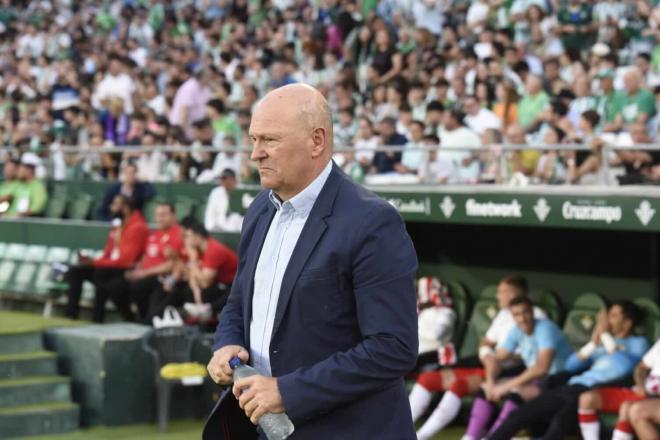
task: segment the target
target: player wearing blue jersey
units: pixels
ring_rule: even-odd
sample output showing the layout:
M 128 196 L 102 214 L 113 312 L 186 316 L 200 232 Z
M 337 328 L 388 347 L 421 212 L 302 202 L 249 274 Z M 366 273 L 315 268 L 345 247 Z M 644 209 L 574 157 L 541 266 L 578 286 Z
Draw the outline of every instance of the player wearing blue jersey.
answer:
M 531 301 L 525 297 L 519 297 L 512 300 L 509 307 L 516 325 L 509 331 L 502 345 L 493 356 L 485 361 L 485 383 L 473 404 L 470 419 L 464 440 L 475 440 L 481 438 L 496 408 L 495 403 L 504 401 L 503 407 L 491 430 L 495 431 L 504 420 L 524 402 L 538 396 L 540 392 L 540 380 L 546 375 L 563 371 L 567 358 L 573 353 L 573 349 L 559 327 L 550 319 L 535 319 Z M 502 363 L 520 356 L 526 368 L 519 375 L 508 378 L 499 377 Z
M 566 438 L 569 434 L 576 431 L 577 421 L 576 417 L 579 395 L 594 386 L 623 378 L 631 374 L 635 366 L 649 348 L 648 342 L 645 338 L 632 335 L 633 330 L 640 320 L 641 312 L 635 304 L 629 301 L 618 301 L 611 305 L 606 314 L 600 318 L 592 336 L 592 340 L 569 358 L 566 364 L 567 369 L 579 373 L 570 379 L 568 384 L 557 389 L 544 393 L 537 398 L 521 406 L 515 413 L 511 414 L 489 438 L 497 440 L 511 439 L 519 429 L 533 426 L 544 421 L 549 421 L 549 425 L 542 438 L 546 440 Z

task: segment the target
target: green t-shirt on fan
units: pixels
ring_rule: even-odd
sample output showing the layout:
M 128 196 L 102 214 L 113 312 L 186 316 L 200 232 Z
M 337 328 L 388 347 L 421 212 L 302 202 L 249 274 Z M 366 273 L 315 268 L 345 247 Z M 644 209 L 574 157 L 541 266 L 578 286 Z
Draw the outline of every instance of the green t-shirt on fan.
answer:
M 613 105 L 616 110 L 616 115 L 621 114 L 624 123 L 630 123 L 636 121 L 640 114 L 644 113 L 648 115 L 648 118 L 652 118 L 656 114 L 655 97 L 651 92 L 645 89 L 639 89 L 637 93 L 630 97 L 627 92 L 623 91 L 615 93 Z
M 12 202 L 7 212 L 10 215 L 21 214 L 29 211 L 33 214 L 40 214 L 45 210 L 47 201 L 47 192 L 43 183 L 36 179 L 34 179 L 29 182 L 19 182 L 14 189 Z

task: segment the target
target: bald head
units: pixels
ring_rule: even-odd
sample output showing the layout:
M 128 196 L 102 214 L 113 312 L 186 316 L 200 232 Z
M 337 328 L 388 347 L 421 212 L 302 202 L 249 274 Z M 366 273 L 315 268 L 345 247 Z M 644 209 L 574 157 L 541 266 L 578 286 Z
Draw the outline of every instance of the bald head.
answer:
M 258 164 L 262 186 L 271 189 L 284 201 L 293 197 L 310 184 L 325 168 L 331 159 L 333 139 L 332 126 L 332 115 L 327 102 L 321 93 L 309 85 L 299 84 L 292 84 L 273 90 L 260 100 L 255 108 L 250 125 L 249 134 L 254 147 L 250 158 Z
M 281 111 L 286 110 L 287 115 L 293 118 L 296 122 L 297 126 L 302 126 L 309 130 L 313 130 L 317 128 L 322 128 L 326 130 L 329 149 L 331 151 L 333 144 L 333 132 L 332 113 L 328 103 L 324 96 L 316 89 L 310 85 L 299 83 L 286 85 L 273 90 L 266 94 L 257 104 L 255 111 L 261 106 L 276 106 Z M 285 116 L 283 111 L 281 116 Z

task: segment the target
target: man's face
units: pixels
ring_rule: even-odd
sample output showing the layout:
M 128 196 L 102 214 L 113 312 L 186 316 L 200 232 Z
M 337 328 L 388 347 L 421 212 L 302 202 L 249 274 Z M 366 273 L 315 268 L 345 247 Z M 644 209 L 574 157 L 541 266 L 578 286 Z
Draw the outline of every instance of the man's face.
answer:
M 167 205 L 157 205 L 155 212 L 155 220 L 157 225 L 159 229 L 164 230 L 168 229 L 176 223 L 176 218 L 170 207 Z
M 622 308 L 618 305 L 614 305 L 609 309 L 608 314 L 608 321 L 610 328 L 611 334 L 617 334 L 631 327 L 631 324 L 629 320 L 625 318 Z
M 230 176 L 226 176 L 221 178 L 221 185 L 226 189 L 229 191 L 233 190 L 236 186 L 236 179 Z
M 120 74 L 121 70 L 121 65 L 119 61 L 114 59 L 110 61 L 108 68 L 109 73 L 113 76 L 116 76 Z
M 125 184 L 132 185 L 136 183 L 137 181 L 137 171 L 135 167 L 133 166 L 126 166 L 124 169 L 123 177 L 123 181 Z
M 420 142 L 423 137 L 424 133 L 423 129 L 422 128 L 419 124 L 415 123 L 410 125 L 410 135 L 413 141 L 416 142 Z
M 250 124 L 249 135 L 253 145 L 251 160 L 255 161 L 260 175 L 261 184 L 264 188 L 271 189 L 278 194 L 283 194 L 300 189 L 315 166 L 312 160 L 314 143 L 312 137 L 312 132 L 307 123 L 300 118 L 298 109 L 286 103 L 283 98 L 272 96 L 271 99 L 266 98 L 256 108 Z
M 186 243 L 186 245 L 195 249 L 199 249 L 204 239 L 193 232 L 192 230 L 188 229 L 184 229 L 184 239 Z
M 636 93 L 640 86 L 640 82 L 639 78 L 637 74 L 633 72 L 630 72 L 624 75 L 624 86 L 627 92 L 630 94 Z
M 508 308 L 510 301 L 519 295 L 519 293 L 517 289 L 505 282 L 500 282 L 497 287 L 496 297 L 497 299 L 499 309 L 504 309 Z
M 533 310 L 527 303 L 521 303 L 523 304 L 518 304 L 511 307 L 511 312 L 513 317 L 516 324 L 524 333 L 528 335 L 532 334 L 534 327 L 534 323 Z
M 516 125 L 512 125 L 507 129 L 506 136 L 508 142 L 514 144 L 525 144 L 525 135 L 522 127 Z
M 468 114 L 472 116 L 478 115 L 480 108 L 479 104 L 476 99 L 475 99 L 471 97 L 465 100 L 465 109 Z
M 32 168 L 26 165 L 22 164 L 18 167 L 17 177 L 22 181 L 26 181 L 30 180 L 33 176 L 33 172 Z
M 610 77 L 604 77 L 599 80 L 600 88 L 604 91 L 608 92 L 612 90 L 613 90 L 613 79 Z
M 387 139 L 391 137 L 394 133 L 395 131 L 395 127 L 394 127 L 388 122 L 382 122 L 379 128 L 380 134 L 383 139 Z
M 12 180 L 16 178 L 17 176 L 17 167 L 15 163 L 13 162 L 8 161 L 4 163 L 3 171 L 3 175 L 5 180 Z
M 122 213 L 123 207 L 123 203 L 121 197 L 118 196 L 113 199 L 109 209 L 111 214 L 114 216 L 119 215 Z

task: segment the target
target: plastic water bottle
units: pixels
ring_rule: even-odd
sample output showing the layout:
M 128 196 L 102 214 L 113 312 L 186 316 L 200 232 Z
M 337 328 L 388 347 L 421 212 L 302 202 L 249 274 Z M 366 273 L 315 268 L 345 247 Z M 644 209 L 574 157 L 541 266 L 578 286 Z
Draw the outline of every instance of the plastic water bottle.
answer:
M 286 413 L 266 413 L 259 419 L 259 424 L 269 440 L 283 440 L 290 436 L 294 430 L 294 426 Z M 233 378 L 234 382 L 247 377 L 260 374 L 255 369 L 247 365 L 244 365 L 239 357 L 234 357 L 228 362 L 233 371 Z

